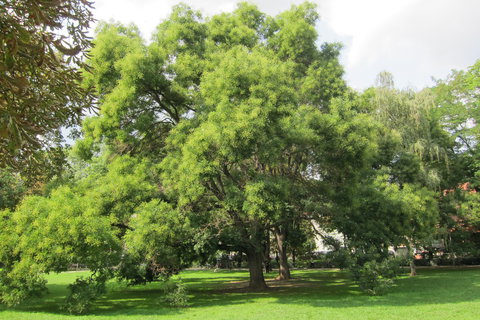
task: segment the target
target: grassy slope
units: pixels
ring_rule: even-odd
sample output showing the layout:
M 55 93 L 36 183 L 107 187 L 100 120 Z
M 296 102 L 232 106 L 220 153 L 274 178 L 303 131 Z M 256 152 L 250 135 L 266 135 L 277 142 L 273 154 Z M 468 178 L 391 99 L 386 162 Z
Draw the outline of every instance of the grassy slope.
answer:
M 161 284 L 157 283 L 145 286 L 129 287 L 111 282 L 109 293 L 96 304 L 91 315 L 78 317 L 68 315 L 58 310 L 66 293 L 66 285 L 72 282 L 80 273 L 67 273 L 49 276 L 49 294 L 43 298 L 11 310 L 0 309 L 0 319 L 46 319 L 50 320 L 61 319 L 130 319 L 277 319 L 423 319 L 478 319 L 480 307 L 480 269 L 476 268 L 461 269 L 421 269 L 418 276 L 414 278 L 405 277 L 399 280 L 396 287 L 389 294 L 379 297 L 370 297 L 359 292 L 357 287 L 351 283 L 346 274 L 338 271 L 313 270 L 293 272 L 296 280 L 280 283 L 271 281 L 272 288 L 266 292 L 245 292 L 241 288 L 247 278 L 247 272 L 235 272 L 187 271 L 180 274 L 189 291 L 191 306 L 186 309 L 171 309 L 161 302 L 162 291 Z

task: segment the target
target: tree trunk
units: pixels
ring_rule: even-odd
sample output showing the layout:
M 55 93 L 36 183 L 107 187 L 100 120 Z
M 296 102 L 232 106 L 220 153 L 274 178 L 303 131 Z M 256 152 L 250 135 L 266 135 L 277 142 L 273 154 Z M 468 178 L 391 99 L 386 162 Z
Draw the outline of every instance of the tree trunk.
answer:
M 243 253 L 242 251 L 238 251 L 237 255 L 236 256 L 237 268 L 241 268 L 242 267 Z
M 416 276 L 417 272 L 416 274 L 415 257 L 413 247 L 413 243 L 409 243 L 408 248 L 409 253 L 410 257 L 410 276 Z
M 416 276 L 417 272 L 416 274 L 416 268 L 413 258 L 410 262 L 410 276 Z
M 296 265 L 296 251 L 293 247 L 292 249 L 292 265 L 295 269 Z
M 264 260 L 265 270 L 266 273 L 270 273 L 272 271 L 272 267 L 270 259 L 270 233 L 271 232 L 267 231 L 267 235 L 266 239 L 265 250 Z
M 285 240 L 286 236 L 285 232 L 282 232 L 279 227 L 275 228 L 275 236 L 276 238 L 279 256 L 279 274 L 277 278 L 275 279 L 280 280 L 287 280 L 291 279 L 290 268 L 289 270 L 287 255 L 287 250 Z
M 263 263 L 263 252 L 253 247 L 246 250 L 248 262 L 249 271 L 250 275 L 249 288 L 257 290 L 262 289 L 267 289 L 267 286 L 264 279 L 262 261 Z

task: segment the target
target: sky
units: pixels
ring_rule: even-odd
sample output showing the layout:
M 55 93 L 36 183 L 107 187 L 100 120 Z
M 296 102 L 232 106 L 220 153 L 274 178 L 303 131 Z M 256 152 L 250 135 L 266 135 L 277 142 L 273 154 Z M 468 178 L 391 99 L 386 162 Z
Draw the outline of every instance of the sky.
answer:
M 377 73 L 387 71 L 393 74 L 396 88 L 409 88 L 417 90 L 434 85 L 434 79 L 445 79 L 452 69 L 465 69 L 480 58 L 480 0 L 313 0 L 318 6 L 320 21 L 317 25 L 320 42 L 341 42 L 344 46 L 340 60 L 346 71 L 345 78 L 351 87 L 361 90 L 373 86 Z M 135 23 L 140 29 L 144 38 L 149 39 L 156 26 L 170 14 L 172 5 L 178 4 L 179 0 L 95 0 L 94 17 L 99 20 L 113 20 L 125 23 Z M 184 0 L 183 2 L 200 11 L 207 17 L 222 12 L 229 12 L 235 9 L 237 0 Z M 261 11 L 273 16 L 303 1 L 293 0 L 252 0 L 247 1 L 256 4 Z

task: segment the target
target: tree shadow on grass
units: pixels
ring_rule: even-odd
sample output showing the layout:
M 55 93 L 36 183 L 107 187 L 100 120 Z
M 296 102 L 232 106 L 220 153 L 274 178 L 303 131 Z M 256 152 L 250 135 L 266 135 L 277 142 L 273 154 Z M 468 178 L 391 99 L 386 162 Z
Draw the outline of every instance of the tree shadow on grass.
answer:
M 370 296 L 361 292 L 357 285 L 353 283 L 345 272 L 311 271 L 305 272 L 297 271 L 294 275 L 296 279 L 289 281 L 267 281 L 270 288 L 262 292 L 250 292 L 244 288 L 248 284 L 246 281 L 227 284 L 208 291 L 208 294 L 200 294 L 195 297 L 195 307 L 201 308 L 217 305 L 229 305 L 247 303 L 263 297 L 274 298 L 274 303 L 285 304 L 307 305 L 316 307 L 347 308 L 369 306 L 412 306 L 430 304 L 447 304 L 471 301 L 480 301 L 479 291 L 480 287 L 480 268 L 457 268 L 453 269 L 427 269 L 419 270 L 419 275 L 415 277 L 404 276 L 396 281 L 396 285 L 384 296 Z
M 108 315 L 113 316 L 117 314 L 128 315 L 126 314 L 139 315 L 175 315 L 183 312 L 183 309 L 177 309 L 169 307 L 163 300 L 164 293 L 162 289 L 151 288 L 142 290 L 137 287 L 133 288 L 129 288 L 117 289 L 110 291 L 95 302 L 88 315 Z M 69 313 L 61 308 L 64 304 L 67 291 L 65 290 L 65 286 L 52 284 L 48 285 L 49 293 L 41 298 L 33 299 L 26 303 L 13 308 L 5 308 L 0 306 L 0 312 L 6 310 L 10 311 L 44 313 L 69 315 Z
M 342 284 L 332 287 L 332 284 L 327 284 L 324 290 L 311 288 L 291 294 L 280 295 L 276 296 L 276 303 L 285 304 L 304 304 L 314 306 L 336 308 L 371 306 L 393 306 L 397 307 L 433 304 L 451 304 L 472 301 L 480 301 L 479 291 L 480 287 L 480 268 L 454 268 L 450 269 L 421 269 L 416 277 L 404 276 L 396 281 L 396 285 L 383 296 L 370 296 L 361 292 L 358 287 L 348 280 Z
M 305 305 L 317 307 L 346 308 L 369 306 L 404 306 L 453 303 L 480 300 L 478 293 L 480 288 L 480 268 L 456 268 L 454 269 L 421 269 L 417 277 L 403 277 L 396 282 L 396 286 L 383 296 L 372 297 L 362 293 L 345 272 L 320 270 L 298 271 L 293 272 L 295 279 L 288 281 L 267 280 L 270 289 L 259 292 L 252 292 L 244 288 L 248 285 L 248 274 L 222 272 L 214 275 L 208 272 L 198 271 L 198 277 L 195 272 L 187 272 L 181 279 L 186 284 L 190 300 L 190 308 L 199 309 L 214 306 L 225 306 L 252 303 L 258 299 L 273 298 L 273 303 L 297 305 Z M 110 290 L 106 295 L 97 301 L 91 311 L 92 315 L 178 315 L 186 310 L 170 308 L 163 300 L 163 290 L 161 282 L 143 286 L 128 287 L 124 285 L 110 284 Z M 49 295 L 13 309 L 23 312 L 43 312 L 55 314 L 66 314 L 61 309 L 67 292 L 65 285 L 49 284 Z M 0 311 L 6 310 L 0 306 Z

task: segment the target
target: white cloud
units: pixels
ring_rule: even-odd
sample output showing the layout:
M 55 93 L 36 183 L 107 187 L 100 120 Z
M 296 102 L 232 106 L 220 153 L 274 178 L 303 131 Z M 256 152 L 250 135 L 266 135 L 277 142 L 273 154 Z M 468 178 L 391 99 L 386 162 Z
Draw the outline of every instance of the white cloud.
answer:
M 380 30 L 393 19 L 400 14 L 402 10 L 415 0 L 396 1 L 394 0 L 369 0 L 365 1 L 337 0 L 328 0 L 321 8 L 325 10 L 324 18 L 329 25 L 340 35 L 351 37 L 352 39 L 349 56 L 347 62 L 349 66 L 354 66 L 364 62 L 359 59 L 366 58 L 372 60 L 380 53 L 371 51 L 371 44 L 375 38 L 374 34 Z
M 149 39 L 156 26 L 160 23 L 161 20 L 166 18 L 171 10 L 173 1 L 139 0 L 97 0 L 94 5 L 95 9 L 94 13 L 97 20 L 112 20 L 119 21 L 125 24 L 134 23 L 139 27 L 144 38 Z
M 386 0 L 368 0 L 364 1 L 342 0 L 327 0 L 324 6 L 326 23 L 338 34 L 348 37 L 351 41 L 346 47 L 344 58 L 348 81 L 356 88 L 364 88 L 372 84 L 377 73 L 385 69 L 393 73 L 397 84 L 402 87 L 409 86 L 420 88 L 431 84 L 431 77 L 445 77 L 452 68 L 465 68 L 480 58 L 480 43 L 476 41 L 480 23 L 478 16 L 480 9 L 480 1 L 470 0 L 406 0 L 402 1 Z

